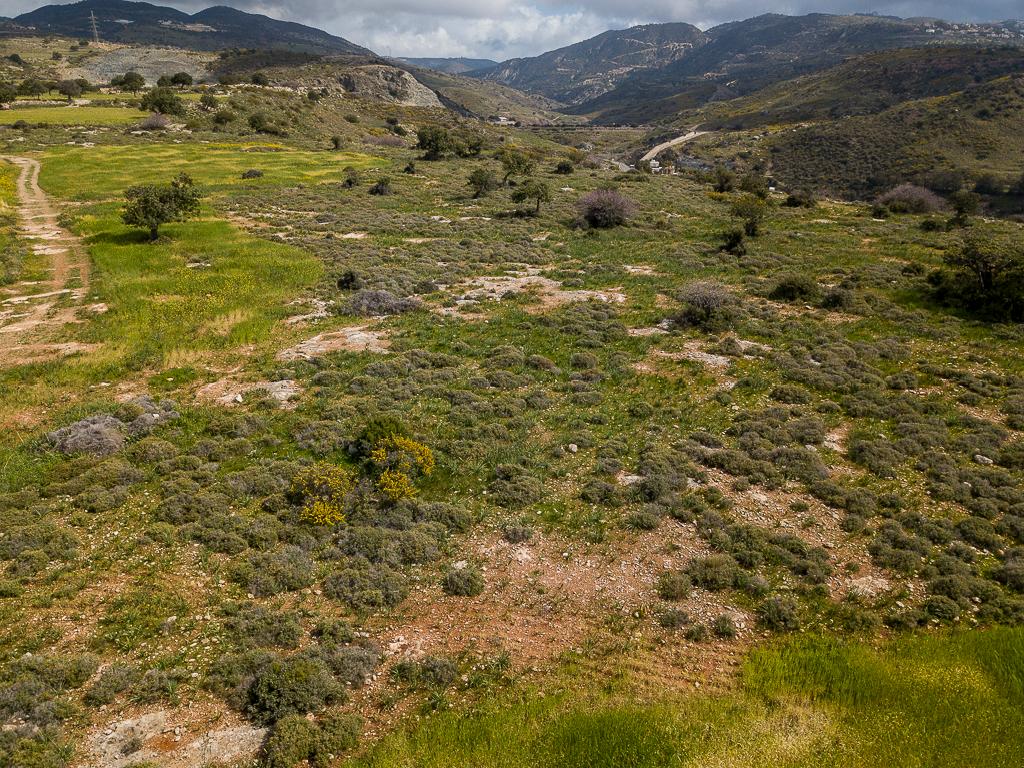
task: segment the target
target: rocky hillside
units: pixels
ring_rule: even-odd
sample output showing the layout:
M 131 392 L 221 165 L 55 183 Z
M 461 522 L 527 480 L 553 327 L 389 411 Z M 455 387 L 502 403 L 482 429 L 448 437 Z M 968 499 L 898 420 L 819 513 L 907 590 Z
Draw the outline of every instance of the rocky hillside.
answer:
M 545 95 L 570 105 L 566 111 L 605 123 L 656 123 L 701 105 L 740 97 L 766 87 L 838 65 L 850 57 L 886 50 L 938 44 L 1023 45 L 1024 37 L 1019 25 L 1009 22 L 997 24 L 955 24 L 933 19 L 903 19 L 862 15 L 843 16 L 820 14 L 793 16 L 772 14 L 721 25 L 704 32 L 684 24 L 649 25 L 603 35 L 538 57 L 508 61 L 496 68 L 472 74 Z
M 579 104 L 612 90 L 634 72 L 663 66 L 684 57 L 706 42 L 704 33 L 692 25 L 681 23 L 636 26 L 629 29 L 609 31 L 585 41 L 530 58 L 512 59 L 490 69 L 474 72 L 473 76 L 502 83 L 532 93 L 537 93 L 566 104 Z
M 100 36 L 104 41 L 172 46 L 195 50 L 218 50 L 235 47 L 303 51 L 319 53 L 370 53 L 367 49 L 318 29 L 295 23 L 282 21 L 221 6 L 209 8 L 191 15 L 172 8 L 125 0 L 83 0 L 69 5 L 48 5 L 16 17 L 12 22 L 19 27 L 47 35 L 57 34 L 83 38 L 92 38 L 90 14 L 95 14 Z

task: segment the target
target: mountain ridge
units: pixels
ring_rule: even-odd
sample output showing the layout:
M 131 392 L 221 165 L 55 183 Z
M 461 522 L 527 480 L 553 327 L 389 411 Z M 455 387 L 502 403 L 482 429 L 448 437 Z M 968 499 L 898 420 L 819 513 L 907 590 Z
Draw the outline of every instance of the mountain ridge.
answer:
M 13 18 L 10 23 L 46 34 L 60 34 L 88 39 L 92 37 L 90 14 L 95 13 L 100 38 L 111 42 L 164 45 L 201 50 L 220 50 L 234 47 L 276 49 L 328 54 L 345 53 L 371 54 L 370 50 L 349 41 L 316 28 L 293 22 L 276 20 L 264 15 L 249 13 L 225 6 L 213 6 L 191 14 L 169 7 L 131 0 L 82 0 L 68 5 L 47 5 Z

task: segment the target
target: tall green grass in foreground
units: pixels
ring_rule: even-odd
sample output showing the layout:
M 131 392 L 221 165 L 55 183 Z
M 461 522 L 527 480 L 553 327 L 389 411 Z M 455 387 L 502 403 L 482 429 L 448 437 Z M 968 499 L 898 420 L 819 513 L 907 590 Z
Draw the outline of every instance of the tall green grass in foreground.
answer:
M 688 696 L 647 705 L 624 703 L 621 697 L 579 692 L 570 682 L 542 697 L 538 691 L 523 692 L 517 699 L 488 703 L 470 713 L 446 712 L 430 717 L 415 729 L 386 738 L 365 756 L 350 763 L 351 768 L 445 767 L 510 768 L 545 766 L 552 768 L 637 768 L 673 766 L 797 766 L 982 768 L 1024 765 L 1024 629 L 998 629 L 900 638 L 876 648 L 856 642 L 816 637 L 797 638 L 752 651 L 745 664 L 738 691 L 719 697 Z

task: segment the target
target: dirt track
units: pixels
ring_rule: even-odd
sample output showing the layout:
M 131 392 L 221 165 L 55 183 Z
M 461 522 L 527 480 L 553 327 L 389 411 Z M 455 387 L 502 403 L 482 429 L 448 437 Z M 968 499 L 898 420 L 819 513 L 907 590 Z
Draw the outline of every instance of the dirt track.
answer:
M 3 160 L 21 168 L 17 186 L 21 224 L 20 234 L 31 242 L 35 253 L 49 257 L 49 279 L 44 281 L 20 282 L 0 289 L 0 367 L 37 361 L 80 351 L 79 345 L 54 338 L 54 331 L 68 323 L 76 321 L 89 287 L 89 256 L 78 238 L 60 226 L 58 213 L 38 184 L 40 163 L 32 158 L 3 156 Z
M 708 131 L 692 130 L 683 135 L 662 143 L 654 147 L 642 156 L 641 162 L 649 161 L 655 158 L 664 150 L 677 145 L 685 143 L 708 133 Z

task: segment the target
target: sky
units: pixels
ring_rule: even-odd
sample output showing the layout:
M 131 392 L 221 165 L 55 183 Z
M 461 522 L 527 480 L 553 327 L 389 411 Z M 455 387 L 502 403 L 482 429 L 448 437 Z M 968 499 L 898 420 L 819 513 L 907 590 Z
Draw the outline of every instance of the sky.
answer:
M 190 13 L 217 4 L 315 26 L 388 56 L 475 57 L 499 60 L 534 55 L 594 36 L 608 29 L 619 29 L 643 23 L 681 21 L 704 28 L 769 12 L 792 14 L 869 12 L 906 17 L 927 16 L 956 21 L 994 21 L 1024 18 L 1024 0 L 630 0 L 398 0 L 149 0 L 155 4 L 172 5 Z M 0 14 L 13 16 L 44 4 L 47 0 L 2 0 Z

